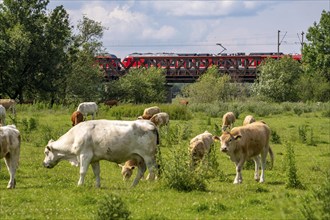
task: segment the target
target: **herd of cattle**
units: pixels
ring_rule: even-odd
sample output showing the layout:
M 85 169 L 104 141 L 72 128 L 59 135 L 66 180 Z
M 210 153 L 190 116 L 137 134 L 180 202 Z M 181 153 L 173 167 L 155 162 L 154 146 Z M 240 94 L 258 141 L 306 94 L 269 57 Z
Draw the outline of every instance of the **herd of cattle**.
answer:
M 100 187 L 100 160 L 105 160 L 116 163 L 122 168 L 121 173 L 124 180 L 128 180 L 132 175 L 134 167 L 138 169 L 136 176 L 131 186 L 136 186 L 148 168 L 149 173 L 147 179 L 153 180 L 157 177 L 158 165 L 155 160 L 159 149 L 159 127 L 169 126 L 169 114 L 160 110 L 157 106 L 146 108 L 141 116 L 134 121 L 95 119 L 98 108 L 96 102 L 85 102 L 79 104 L 78 109 L 71 115 L 72 128 L 57 140 L 50 140 L 44 150 L 45 157 L 43 163 L 45 168 L 52 168 L 63 160 L 67 160 L 73 165 L 80 167 L 80 177 L 77 185 L 82 185 L 90 163 L 96 179 L 96 187 Z M 274 157 L 272 150 L 269 145 L 270 135 L 270 129 L 264 121 L 257 121 L 250 115 L 245 118 L 243 126 L 233 127 L 236 118 L 233 112 L 229 112 L 223 115 L 222 124 L 222 133 L 220 137 L 206 131 L 191 139 L 189 146 L 192 165 L 197 165 L 210 151 L 211 146 L 216 140 L 221 143 L 220 151 L 227 154 L 236 166 L 236 176 L 234 180 L 234 184 L 242 183 L 242 177 L 241 170 L 246 160 L 252 158 L 255 163 L 255 172 L 254 177 L 256 181 L 265 182 L 264 172 L 268 152 L 271 158 L 271 165 L 273 165 Z M 19 160 L 21 140 L 19 131 L 15 125 L 5 125 L 5 119 L 6 109 L 14 108 L 14 104 L 7 104 L 12 101 L 8 100 L 0 100 L 0 159 L 4 158 L 10 175 L 10 179 L 7 188 L 15 188 L 16 183 L 15 176 Z M 92 120 L 87 120 L 88 115 L 92 115 Z M 258 174 L 261 167 L 261 175 Z

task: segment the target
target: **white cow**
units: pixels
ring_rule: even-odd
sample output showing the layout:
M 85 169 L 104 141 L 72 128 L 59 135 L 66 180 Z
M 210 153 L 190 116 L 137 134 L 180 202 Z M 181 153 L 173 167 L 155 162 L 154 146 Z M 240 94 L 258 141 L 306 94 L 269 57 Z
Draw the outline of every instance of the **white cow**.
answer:
M 158 132 L 156 127 L 152 122 L 145 120 L 128 121 L 106 120 L 91 120 L 80 124 L 73 127 L 56 141 L 50 141 L 45 149 L 45 158 L 43 163 L 46 168 L 53 168 L 60 160 L 67 160 L 76 166 L 80 165 L 80 178 L 77 185 L 82 185 L 89 165 L 91 163 L 96 180 L 96 187 L 100 187 L 100 169 L 99 160 L 106 160 L 117 163 L 122 163 L 128 160 L 133 160 L 137 161 L 138 172 L 131 186 L 135 186 L 143 176 L 147 167 L 149 171 L 149 179 L 153 180 L 155 177 L 155 172 L 157 168 L 156 163 L 157 144 L 159 144 Z
M 94 120 L 97 112 L 98 111 L 98 107 L 96 103 L 94 102 L 82 102 L 84 103 L 80 103 L 77 109 L 77 111 L 81 112 L 84 116 L 86 121 L 88 115 L 92 115 L 92 119 Z
M 272 150 L 269 145 L 269 141 L 271 132 L 269 127 L 265 123 L 261 121 L 257 121 L 243 126 L 233 128 L 230 132 L 224 132 L 221 137 L 217 137 L 221 142 L 221 146 L 220 150 L 230 156 L 230 159 L 235 163 L 236 167 L 236 176 L 234 181 L 234 185 L 243 182 L 241 171 L 246 160 L 252 157 L 255 162 L 255 173 L 254 177 L 257 182 L 259 179 L 260 155 L 261 155 L 261 170 L 260 183 L 264 182 L 264 172 L 266 164 L 266 158 L 269 151 L 271 159 L 271 166 L 273 166 L 274 156 Z
M 6 121 L 5 123 L 6 119 L 6 111 L 5 107 L 0 104 L 0 124 L 5 125 L 6 125 Z
M 20 132 L 16 129 L 15 125 L 7 125 L 9 126 L 4 126 L 0 127 L 0 159 L 5 158 L 5 162 L 10 175 L 10 179 L 8 184 L 7 187 L 8 189 L 15 188 L 16 183 L 15 178 L 16 171 L 18 167 L 20 154 L 20 145 L 21 141 L 20 136 Z

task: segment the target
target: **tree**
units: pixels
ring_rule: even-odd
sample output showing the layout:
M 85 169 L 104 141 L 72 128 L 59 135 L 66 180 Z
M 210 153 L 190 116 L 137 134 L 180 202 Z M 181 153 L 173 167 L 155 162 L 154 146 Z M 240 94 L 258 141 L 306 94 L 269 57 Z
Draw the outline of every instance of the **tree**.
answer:
M 66 74 L 65 88 L 66 100 L 69 102 L 77 102 L 97 100 L 100 101 L 102 98 L 102 94 L 104 90 L 103 85 L 104 77 L 104 73 L 95 63 L 94 57 L 99 52 L 103 50 L 103 45 L 101 41 L 105 27 L 102 26 L 100 22 L 96 22 L 84 16 L 77 24 L 78 34 L 73 36 L 73 43 L 70 48 L 69 52 L 71 65 L 70 73 Z
M 303 62 L 309 72 L 318 72 L 322 75 L 330 82 L 330 12 L 323 11 L 321 17 L 320 21 L 317 25 L 316 21 L 313 26 L 308 29 L 308 34 L 307 32 L 306 37 L 310 43 L 304 43 L 303 54 Z
M 119 79 L 119 82 L 121 89 L 119 89 L 123 92 L 120 98 L 122 100 L 124 100 L 138 104 L 139 103 L 164 102 L 166 97 L 166 86 L 165 88 L 166 81 L 165 76 L 161 69 L 153 68 L 146 69 L 144 68 L 139 68 L 137 69 L 132 69 L 124 76 Z
M 300 82 L 301 89 L 300 96 L 303 101 L 311 100 L 312 101 L 330 101 L 330 12 L 323 11 L 321 17 L 319 24 L 315 23 L 314 22 L 314 26 L 310 27 L 306 36 L 309 42 L 304 44 L 303 53 L 303 61 L 305 72 L 303 76 L 301 77 Z
M 23 101 L 24 94 L 28 92 L 32 95 L 38 94 L 47 97 L 55 98 L 55 94 L 58 90 L 64 75 L 67 70 L 67 62 L 66 51 L 70 42 L 71 30 L 69 24 L 68 15 L 62 6 L 57 7 L 49 14 L 46 13 L 46 7 L 50 1 L 46 0 L 35 0 L 27 1 L 5 0 L 0 5 L 0 95 L 9 97 L 14 99 L 17 98 Z
M 301 64 L 297 61 L 288 56 L 277 60 L 269 58 L 260 66 L 260 73 L 257 77 L 257 79 L 254 84 L 252 90 L 255 95 L 258 96 L 264 97 L 272 101 L 278 102 L 291 101 L 298 101 L 299 97 L 299 84 L 298 86 L 299 79 L 302 74 Z
M 230 80 L 231 80 L 230 76 L 226 75 L 222 76 L 219 75 L 217 67 L 213 66 L 206 71 L 200 78 L 198 81 L 183 88 L 183 92 L 184 96 L 191 98 L 193 102 L 200 103 L 208 103 L 216 101 L 228 101 L 234 93 L 234 86 L 230 84 Z

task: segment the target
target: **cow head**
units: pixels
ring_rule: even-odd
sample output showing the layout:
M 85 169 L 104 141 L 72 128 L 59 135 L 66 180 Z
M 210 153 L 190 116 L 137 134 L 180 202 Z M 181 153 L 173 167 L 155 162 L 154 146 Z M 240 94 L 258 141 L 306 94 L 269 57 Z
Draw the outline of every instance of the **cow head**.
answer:
M 125 165 L 118 164 L 122 169 L 121 173 L 123 177 L 123 180 L 127 181 L 131 177 L 133 173 L 133 168 L 134 170 L 135 166 L 129 166 L 125 164 Z
M 63 155 L 64 154 L 61 154 L 57 151 L 54 148 L 53 150 L 52 144 L 53 140 L 50 140 L 47 145 L 44 151 L 45 157 L 44 161 L 43 162 L 43 166 L 47 168 L 52 168 L 57 165 L 60 160 L 62 159 Z
M 236 143 L 238 139 L 242 137 L 241 136 L 240 134 L 234 135 L 229 132 L 225 132 L 220 136 L 221 148 L 220 146 L 220 151 L 225 153 L 230 154 L 234 152 L 236 148 Z

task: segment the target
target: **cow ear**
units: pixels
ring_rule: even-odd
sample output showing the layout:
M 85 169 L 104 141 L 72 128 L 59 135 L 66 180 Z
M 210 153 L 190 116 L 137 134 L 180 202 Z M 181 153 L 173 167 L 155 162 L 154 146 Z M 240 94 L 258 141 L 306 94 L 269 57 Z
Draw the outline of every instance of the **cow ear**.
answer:
M 122 168 L 124 166 L 122 164 L 118 164 L 118 166 Z
M 48 143 L 49 144 L 55 141 L 52 139 L 50 139 Z
M 220 137 L 216 136 L 213 136 L 213 140 L 216 141 L 220 141 Z
M 234 137 L 235 140 L 239 140 L 242 136 L 240 134 L 235 136 Z

